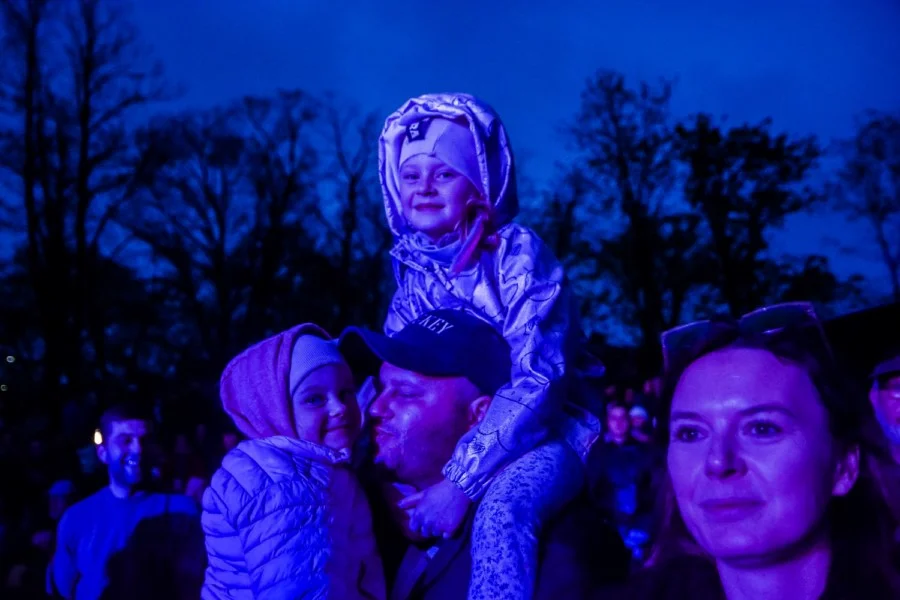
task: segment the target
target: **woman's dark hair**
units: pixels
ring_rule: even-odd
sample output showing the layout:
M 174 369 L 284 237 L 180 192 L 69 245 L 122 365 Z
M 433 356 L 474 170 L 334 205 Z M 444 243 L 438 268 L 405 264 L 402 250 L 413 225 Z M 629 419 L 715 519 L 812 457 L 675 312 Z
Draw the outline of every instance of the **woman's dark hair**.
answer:
M 859 474 L 856 483 L 847 495 L 832 497 L 827 517 L 833 542 L 834 564 L 841 572 L 855 572 L 854 579 L 875 578 L 886 586 L 894 583 L 895 572 L 891 562 L 896 526 L 885 495 L 882 473 L 889 456 L 877 426 L 872 409 L 862 389 L 856 390 L 840 372 L 821 330 L 810 325 L 759 335 L 751 335 L 735 331 L 733 335 L 708 340 L 680 362 L 681 369 L 666 374 L 658 422 L 659 441 L 666 450 L 669 444 L 669 422 L 674 391 L 684 371 L 699 358 L 720 350 L 736 348 L 765 350 L 781 361 L 798 366 L 809 376 L 827 413 L 830 433 L 835 441 L 846 449 L 858 447 L 860 455 Z M 659 501 L 660 525 L 648 564 L 659 564 L 677 556 L 705 554 L 689 533 L 677 507 L 669 473 L 662 477 Z

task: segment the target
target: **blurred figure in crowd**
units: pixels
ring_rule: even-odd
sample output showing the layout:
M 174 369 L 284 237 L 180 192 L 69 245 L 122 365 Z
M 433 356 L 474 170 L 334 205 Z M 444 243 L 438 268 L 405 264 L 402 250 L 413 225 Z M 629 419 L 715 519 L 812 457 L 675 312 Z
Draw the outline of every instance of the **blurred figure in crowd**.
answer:
M 641 444 L 649 444 L 652 439 L 653 427 L 647 411 L 643 406 L 638 405 L 631 408 L 628 413 L 630 422 L 630 432 L 632 439 Z
M 69 599 L 168 598 L 198 598 L 202 581 L 205 556 L 197 506 L 186 496 L 159 493 L 151 490 L 150 463 L 145 459 L 151 436 L 151 418 L 138 407 L 121 405 L 110 408 L 101 417 L 97 456 L 107 469 L 109 485 L 65 511 L 58 526 L 56 544 L 48 575 L 48 592 L 53 596 Z

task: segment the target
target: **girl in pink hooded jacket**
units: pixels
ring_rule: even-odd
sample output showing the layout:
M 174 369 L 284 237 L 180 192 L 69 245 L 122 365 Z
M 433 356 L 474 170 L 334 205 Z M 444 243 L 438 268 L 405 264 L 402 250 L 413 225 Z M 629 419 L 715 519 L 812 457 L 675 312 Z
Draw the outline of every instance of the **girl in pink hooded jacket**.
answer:
M 308 324 L 292 328 L 250 348 L 231 361 L 221 377 L 221 396 L 225 410 L 248 439 L 227 454 L 203 496 L 202 524 L 206 537 L 208 566 L 201 596 L 204 600 L 307 598 L 321 600 L 384 599 L 385 589 L 381 562 L 376 550 L 369 507 L 362 489 L 350 467 L 350 450 L 360 430 L 361 419 L 352 373 L 334 343 L 320 328 Z
M 387 217 L 396 241 L 391 252 L 398 286 L 384 327 L 390 336 L 425 312 L 442 308 L 467 310 L 495 326 L 513 348 L 510 381 L 495 394 L 483 422 L 460 440 L 443 472 L 445 480 L 405 499 L 400 506 L 410 511 L 410 525 L 426 535 L 450 535 L 460 525 L 472 501 L 480 501 L 473 528 L 471 598 L 531 598 L 536 570 L 540 525 L 577 494 L 584 482 L 583 461 L 600 432 L 599 420 L 583 406 L 585 400 L 574 384 L 575 363 L 585 357 L 577 314 L 562 266 L 535 232 L 513 221 L 518 211 L 514 162 L 505 128 L 491 107 L 467 94 L 429 94 L 411 99 L 387 119 L 379 143 L 379 168 Z M 593 363 L 595 376 L 603 372 L 599 363 Z M 515 461 L 516 469 L 504 469 Z

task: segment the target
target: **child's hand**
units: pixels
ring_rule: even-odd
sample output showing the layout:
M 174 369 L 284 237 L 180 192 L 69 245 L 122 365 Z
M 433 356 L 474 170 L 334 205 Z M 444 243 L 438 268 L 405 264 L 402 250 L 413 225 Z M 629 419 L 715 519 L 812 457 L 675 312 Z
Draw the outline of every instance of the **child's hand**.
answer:
M 399 508 L 409 511 L 409 529 L 420 534 L 426 538 L 441 536 L 446 539 L 453 535 L 463 522 L 471 502 L 459 487 L 445 478 L 440 482 L 420 492 L 406 497 L 398 503 Z

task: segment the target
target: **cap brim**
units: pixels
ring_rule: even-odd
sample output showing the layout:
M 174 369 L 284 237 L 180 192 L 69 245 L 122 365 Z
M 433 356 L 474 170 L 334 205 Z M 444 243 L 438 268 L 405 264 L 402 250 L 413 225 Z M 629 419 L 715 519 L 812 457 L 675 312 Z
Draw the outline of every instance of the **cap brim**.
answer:
M 382 364 L 386 362 L 402 369 L 433 377 L 462 375 L 462 371 L 455 357 L 441 352 L 437 348 L 410 344 L 377 332 L 357 327 L 348 327 L 339 338 L 339 348 L 353 370 L 369 375 L 377 373 Z

